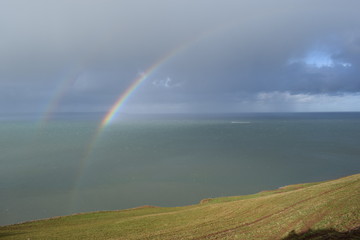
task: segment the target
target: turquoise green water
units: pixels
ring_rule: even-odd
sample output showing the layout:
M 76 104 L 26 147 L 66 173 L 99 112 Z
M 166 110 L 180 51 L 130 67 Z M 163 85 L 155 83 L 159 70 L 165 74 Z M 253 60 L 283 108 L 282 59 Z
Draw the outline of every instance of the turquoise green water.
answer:
M 85 154 L 94 134 L 99 121 L 92 120 L 65 118 L 55 120 L 42 127 L 30 121 L 18 121 L 2 120 L 0 127 L 0 159 L 1 163 L 0 176 L 0 221 L 1 225 L 80 212 L 129 208 L 143 205 L 178 206 L 197 203 L 204 198 L 246 194 L 296 183 L 326 180 L 360 172 L 360 113 L 344 113 L 342 114 L 276 114 L 190 117 L 177 117 L 142 120 L 126 120 L 118 122 L 107 127 L 97 140 L 90 154 Z

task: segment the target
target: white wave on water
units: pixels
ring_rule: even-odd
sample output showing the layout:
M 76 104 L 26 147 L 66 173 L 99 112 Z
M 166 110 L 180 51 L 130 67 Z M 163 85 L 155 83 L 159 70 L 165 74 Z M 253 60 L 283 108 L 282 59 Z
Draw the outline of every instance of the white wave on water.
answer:
M 233 121 L 230 123 L 235 124 L 249 124 L 252 122 L 240 121 Z

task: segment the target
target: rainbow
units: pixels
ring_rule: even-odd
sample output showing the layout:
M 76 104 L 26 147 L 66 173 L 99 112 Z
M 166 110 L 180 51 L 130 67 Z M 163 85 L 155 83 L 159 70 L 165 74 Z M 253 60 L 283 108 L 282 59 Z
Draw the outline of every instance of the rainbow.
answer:
M 90 141 L 79 164 L 77 176 L 72 192 L 73 199 L 72 204 L 76 205 L 77 194 L 76 190 L 80 183 L 85 170 L 85 164 L 90 157 L 99 138 L 104 130 L 113 120 L 129 98 L 139 87 L 143 82 L 147 79 L 158 69 L 165 63 L 200 40 L 219 30 L 224 29 L 222 25 L 209 31 L 203 32 L 199 34 L 168 52 L 161 57 L 151 65 L 142 73 L 136 78 L 132 82 L 120 95 L 115 102 L 108 111 L 103 118 L 101 122 L 95 131 L 93 136 Z
M 186 44 L 181 45 L 173 50 L 166 54 L 149 67 L 134 80 L 133 81 L 131 85 L 119 96 L 115 103 L 114 103 L 101 122 L 100 127 L 101 128 L 103 128 L 109 124 L 115 117 L 121 108 L 125 103 L 126 101 L 137 88 L 154 72 L 162 65 L 166 62 L 171 58 L 176 55 L 180 52 L 188 47 L 189 43 L 184 43 Z
M 82 163 L 89 157 L 96 142 L 99 137 L 106 126 L 109 125 L 126 101 L 130 96 L 141 84 L 143 82 L 157 69 L 168 60 L 176 55 L 181 51 L 188 47 L 189 44 L 195 41 L 191 41 L 181 45 L 164 55 L 158 60 L 149 67 L 134 80 L 133 80 L 131 85 L 127 87 L 127 89 L 123 92 L 121 94 L 113 105 L 103 118 L 100 124 L 96 130 L 89 144 L 88 145 L 83 158 Z
M 48 105 L 41 118 L 41 125 L 45 124 L 50 120 L 52 115 L 55 111 L 59 104 L 62 98 L 66 95 L 67 91 L 71 88 L 79 77 L 83 71 L 79 71 L 73 74 L 69 78 L 65 78 L 58 87 L 54 96 Z
M 103 119 L 100 125 L 101 129 L 105 127 L 110 124 L 126 101 L 132 94 L 149 76 L 166 62 L 183 51 L 187 49 L 194 44 L 202 39 L 219 31 L 220 30 L 224 30 L 229 25 L 220 25 L 210 30 L 202 32 L 173 49 L 164 55 L 149 67 L 133 81 L 131 85 L 123 92 L 121 94 L 116 101 L 112 106 Z
M 77 198 L 78 198 L 76 189 L 77 189 L 81 181 L 81 179 L 85 170 L 85 165 L 90 157 L 101 134 L 107 125 L 109 125 L 126 101 L 135 90 L 155 71 L 163 64 L 188 46 L 188 42 L 174 49 L 163 56 L 149 67 L 134 80 L 133 80 L 131 85 L 127 87 L 125 91 L 121 94 L 103 118 L 97 129 L 95 131 L 89 143 L 88 143 L 83 156 L 79 163 L 78 172 L 76 175 L 75 183 L 71 193 L 72 197 L 72 204 L 71 209 L 75 211 L 76 207 Z

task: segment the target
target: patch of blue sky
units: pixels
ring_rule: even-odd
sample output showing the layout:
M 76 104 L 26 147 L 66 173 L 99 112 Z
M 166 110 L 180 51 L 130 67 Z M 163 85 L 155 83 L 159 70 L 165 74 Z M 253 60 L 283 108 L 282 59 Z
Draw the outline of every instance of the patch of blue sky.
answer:
M 316 68 L 333 68 L 337 66 L 341 66 L 347 68 L 351 67 L 352 65 L 351 63 L 340 60 L 334 58 L 334 53 L 328 51 L 312 50 L 307 53 L 304 57 L 300 58 L 292 58 L 287 62 L 290 64 L 299 63 L 303 63 L 307 65 L 308 66 Z

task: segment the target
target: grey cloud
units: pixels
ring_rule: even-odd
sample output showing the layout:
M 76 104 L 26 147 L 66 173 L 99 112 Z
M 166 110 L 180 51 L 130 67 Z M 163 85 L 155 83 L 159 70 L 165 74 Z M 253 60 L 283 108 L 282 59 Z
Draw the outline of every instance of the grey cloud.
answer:
M 51 100 L 54 94 L 67 80 L 77 74 L 78 78 L 68 89 L 59 103 L 59 109 L 67 110 L 72 109 L 89 111 L 109 108 L 118 97 L 138 75 L 167 53 L 190 40 L 194 40 L 191 44 L 159 67 L 139 88 L 129 103 L 138 109 L 146 109 L 148 105 L 168 112 L 172 105 L 180 111 L 194 111 L 206 109 L 210 111 L 222 111 L 236 109 L 236 104 L 245 103 L 259 105 L 258 94 L 269 93 L 274 99 L 274 105 L 279 105 L 284 99 L 273 93 L 314 95 L 319 94 L 335 95 L 360 92 L 359 70 L 360 60 L 360 18 L 358 12 L 360 5 L 357 1 L 304 1 L 292 2 L 283 0 L 271 1 L 219 1 L 211 0 L 189 1 L 158 0 L 100 1 L 91 0 L 63 1 L 39 0 L 30 1 L 10 0 L 0 2 L 0 105 L 2 112 L 14 108 L 21 112 L 24 108 L 37 110 Z M 290 59 L 300 59 L 316 48 L 328 51 L 335 64 L 331 67 L 315 68 L 299 60 L 289 64 Z M 352 66 L 345 67 L 339 63 L 348 63 Z

